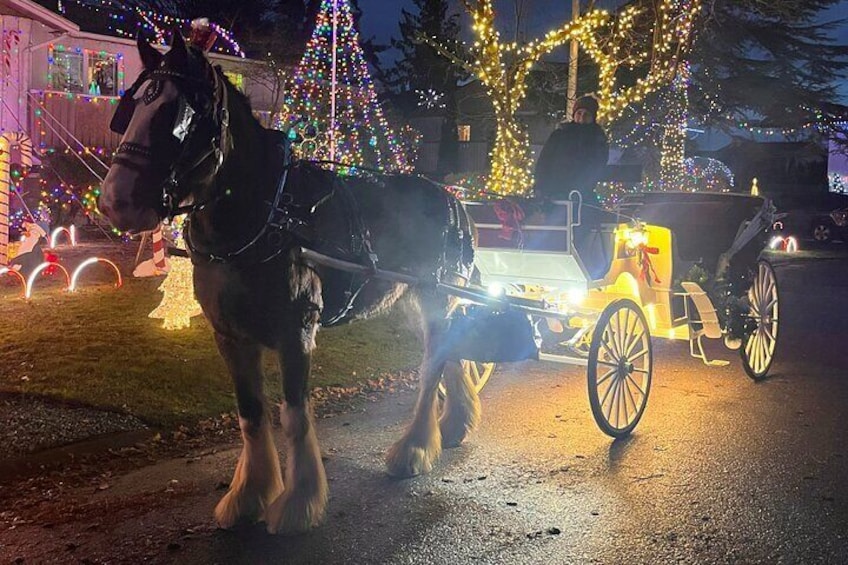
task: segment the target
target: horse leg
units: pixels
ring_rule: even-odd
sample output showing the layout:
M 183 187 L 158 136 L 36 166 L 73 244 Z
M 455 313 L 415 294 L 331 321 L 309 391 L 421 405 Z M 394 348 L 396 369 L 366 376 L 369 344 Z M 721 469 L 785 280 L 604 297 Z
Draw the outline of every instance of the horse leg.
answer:
M 228 491 L 215 508 L 214 517 L 221 528 L 229 528 L 241 521 L 258 521 L 269 504 L 283 492 L 279 458 L 272 436 L 271 425 L 265 404 L 261 364 L 261 348 L 256 344 L 232 340 L 216 333 L 215 337 L 219 350 L 227 365 L 235 385 L 243 447 Z
M 440 421 L 440 426 L 443 447 L 458 447 L 470 433 L 476 429 L 481 419 L 481 405 L 477 391 L 471 380 L 469 366 L 455 361 L 447 361 L 442 378 L 447 393 Z
M 281 407 L 281 421 L 287 448 L 285 475 L 287 490 L 272 503 L 266 515 L 267 532 L 292 534 L 305 531 L 319 523 L 324 517 L 328 495 L 328 487 L 309 402 L 308 380 L 312 355 L 315 345 L 314 339 L 318 325 L 319 309 L 313 304 L 309 304 L 298 319 L 292 321 L 292 326 L 302 320 L 299 331 L 287 332 L 280 350 L 280 361 L 284 376 L 285 401 Z
M 425 352 L 420 370 L 419 385 L 419 393 L 412 421 L 402 436 L 389 450 L 386 456 L 387 471 L 390 475 L 401 478 L 410 477 L 429 472 L 441 453 L 441 435 L 438 423 L 437 408 L 437 390 L 445 364 L 442 335 L 447 330 L 447 297 L 429 294 L 420 297 L 424 319 L 424 334 Z

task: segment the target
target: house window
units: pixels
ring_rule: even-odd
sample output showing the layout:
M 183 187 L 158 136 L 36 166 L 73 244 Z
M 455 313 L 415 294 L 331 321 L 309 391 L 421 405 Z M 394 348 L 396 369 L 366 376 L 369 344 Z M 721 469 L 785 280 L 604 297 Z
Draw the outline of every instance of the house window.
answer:
M 108 96 L 117 96 L 119 87 L 117 59 L 115 55 L 100 51 L 102 52 L 89 52 L 88 57 L 88 77 L 86 91 L 90 94 Z
M 245 92 L 244 85 L 244 76 L 240 73 L 225 71 L 224 74 L 230 81 L 239 91 L 243 93 Z
M 74 92 L 84 92 L 83 57 L 83 53 L 76 51 L 68 51 L 57 48 L 53 52 L 49 61 L 50 87 L 55 90 Z
M 469 142 L 471 139 L 471 125 L 458 125 L 457 127 L 458 141 L 463 142 Z

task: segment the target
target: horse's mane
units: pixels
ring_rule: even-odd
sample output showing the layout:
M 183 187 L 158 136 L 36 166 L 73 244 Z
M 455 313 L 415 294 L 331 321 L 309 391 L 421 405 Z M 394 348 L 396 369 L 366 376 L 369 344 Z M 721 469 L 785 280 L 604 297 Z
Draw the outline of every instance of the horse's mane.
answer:
M 251 118 L 253 123 L 256 127 L 264 129 L 264 127 L 256 118 L 253 113 L 253 109 L 249 97 L 242 92 L 235 86 L 227 75 L 221 70 L 219 77 L 223 79 L 230 105 L 230 114 L 234 113 L 234 110 L 239 110 Z M 220 65 L 216 65 L 200 50 L 192 46 L 188 50 L 198 62 L 208 65 L 212 72 L 217 72 L 216 68 L 220 67 Z

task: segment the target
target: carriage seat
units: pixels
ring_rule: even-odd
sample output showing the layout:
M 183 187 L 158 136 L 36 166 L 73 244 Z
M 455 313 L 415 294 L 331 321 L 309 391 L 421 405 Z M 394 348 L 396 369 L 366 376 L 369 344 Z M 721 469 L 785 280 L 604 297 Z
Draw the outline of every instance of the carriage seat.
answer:
M 515 249 L 553 253 L 571 254 L 574 248 L 587 271 L 590 279 L 601 280 L 611 266 L 613 257 L 615 221 L 611 217 L 583 207 L 582 226 L 574 226 L 573 241 L 571 228 L 575 214 L 571 212 L 576 204 L 570 201 L 555 201 L 531 198 L 511 198 L 497 201 L 465 202 L 466 207 L 477 228 L 477 247 L 484 249 Z M 613 223 L 600 223 L 606 220 Z

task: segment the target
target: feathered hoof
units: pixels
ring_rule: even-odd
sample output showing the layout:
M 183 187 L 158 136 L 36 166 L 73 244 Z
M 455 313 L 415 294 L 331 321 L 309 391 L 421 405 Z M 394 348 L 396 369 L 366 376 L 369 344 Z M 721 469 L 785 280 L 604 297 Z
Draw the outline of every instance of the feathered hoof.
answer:
M 430 472 L 441 453 L 441 438 L 436 434 L 435 441 L 431 441 L 429 446 L 422 446 L 413 444 L 406 438 L 401 439 L 391 447 L 386 456 L 387 473 L 391 476 L 397 478 L 409 478 Z
M 328 496 L 326 483 L 315 493 L 286 491 L 271 504 L 266 513 L 266 520 L 267 530 L 270 534 L 291 535 L 303 533 L 320 524 L 324 519 Z
M 455 448 L 460 446 L 468 436 L 477 429 L 481 420 L 480 402 L 479 400 L 466 410 L 459 407 L 453 410 L 449 404 L 446 411 L 441 418 L 439 422 L 440 431 L 442 438 L 442 448 Z
M 442 447 L 447 449 L 460 447 L 465 440 L 476 428 L 476 423 L 472 422 L 459 422 L 441 421 L 440 426 L 442 437 Z
M 234 489 L 227 492 L 217 505 L 214 512 L 215 519 L 219 527 L 223 529 L 229 529 L 239 525 L 255 523 L 261 519 L 264 508 L 264 503 L 261 497 L 257 495 L 249 495 L 243 490 L 236 490 Z

